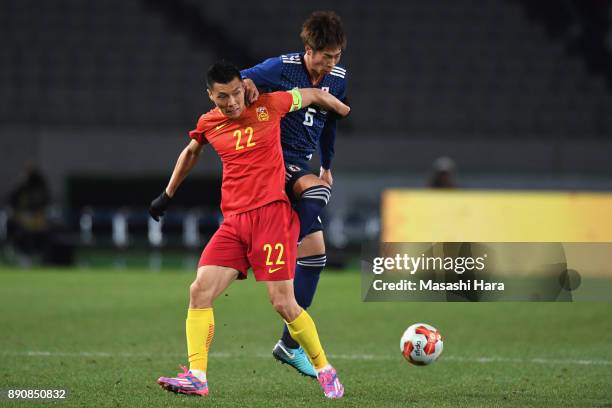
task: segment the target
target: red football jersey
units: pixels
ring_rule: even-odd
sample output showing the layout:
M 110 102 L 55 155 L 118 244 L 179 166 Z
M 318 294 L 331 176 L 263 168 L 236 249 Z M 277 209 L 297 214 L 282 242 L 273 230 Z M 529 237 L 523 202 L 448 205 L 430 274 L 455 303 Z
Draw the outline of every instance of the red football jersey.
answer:
M 289 201 L 285 191 L 285 171 L 280 138 L 280 120 L 289 112 L 300 108 L 301 100 L 294 101 L 293 93 L 284 91 L 260 95 L 255 103 L 245 108 L 240 117 L 233 119 L 225 117 L 218 108 L 213 109 L 200 117 L 196 129 L 189 132 L 189 136 L 201 144 L 210 143 L 219 156 L 223 164 L 221 211 L 225 217 L 257 208 L 278 200 Z

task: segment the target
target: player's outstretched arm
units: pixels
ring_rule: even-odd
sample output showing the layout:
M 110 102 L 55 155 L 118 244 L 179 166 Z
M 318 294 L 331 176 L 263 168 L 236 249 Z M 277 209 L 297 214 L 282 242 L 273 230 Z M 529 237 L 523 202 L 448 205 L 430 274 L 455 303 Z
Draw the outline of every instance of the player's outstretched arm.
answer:
M 339 115 L 343 117 L 347 116 L 350 111 L 350 107 L 342 102 L 331 94 L 320 89 L 312 88 L 301 88 L 299 91 L 302 97 L 302 108 L 312 104 L 316 104 L 324 109 L 334 111 Z
M 171 198 L 185 178 L 197 162 L 204 145 L 202 145 L 195 140 L 191 140 L 189 144 L 185 147 L 179 156 L 171 177 L 165 191 Z
M 197 162 L 203 146 L 195 140 L 192 140 L 183 150 L 180 154 L 169 182 L 167 186 L 160 196 L 153 200 L 149 208 L 149 212 L 153 219 L 159 222 L 159 217 L 163 216 L 169 204 L 170 200 L 174 195 L 176 191 L 185 178 Z

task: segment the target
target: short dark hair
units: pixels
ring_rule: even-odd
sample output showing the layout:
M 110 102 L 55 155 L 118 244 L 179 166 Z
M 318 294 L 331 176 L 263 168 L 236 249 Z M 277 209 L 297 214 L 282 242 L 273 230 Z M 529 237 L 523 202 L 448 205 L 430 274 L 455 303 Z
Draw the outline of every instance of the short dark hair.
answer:
M 226 84 L 230 82 L 237 77 L 237 78 L 241 79 L 241 74 L 237 67 L 231 63 L 227 61 L 222 60 L 215 63 L 210 67 L 207 73 L 206 78 L 206 84 L 208 89 L 212 89 L 213 85 L 216 83 Z
M 309 46 L 315 51 L 319 51 L 327 48 L 336 47 L 345 48 L 347 42 L 341 18 L 334 11 L 315 11 L 309 16 L 303 24 L 300 36 L 304 44 Z

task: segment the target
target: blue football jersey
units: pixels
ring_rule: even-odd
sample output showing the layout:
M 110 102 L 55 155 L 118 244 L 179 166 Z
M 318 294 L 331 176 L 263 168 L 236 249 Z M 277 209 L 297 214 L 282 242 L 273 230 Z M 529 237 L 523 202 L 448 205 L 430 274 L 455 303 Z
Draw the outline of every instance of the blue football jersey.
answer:
M 281 141 L 285 162 L 299 164 L 309 161 L 318 146 L 321 156 L 321 163 L 324 168 L 329 169 L 334 155 L 334 146 L 336 130 L 336 118 L 319 107 L 311 106 L 288 114 L 281 120 Z M 251 68 L 241 71 L 242 77 L 251 79 L 261 90 L 268 91 L 290 90 L 294 88 L 314 88 L 312 84 L 301 53 L 292 53 L 269 59 Z M 347 74 L 346 69 L 338 65 L 333 68 L 331 73 L 325 75 L 316 87 L 329 92 L 341 100 L 346 100 L 346 88 Z

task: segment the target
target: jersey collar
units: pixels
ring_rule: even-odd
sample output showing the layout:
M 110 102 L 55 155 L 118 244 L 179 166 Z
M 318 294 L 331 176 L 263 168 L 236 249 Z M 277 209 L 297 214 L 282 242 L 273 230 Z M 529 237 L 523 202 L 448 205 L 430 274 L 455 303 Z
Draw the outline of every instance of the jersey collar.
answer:
M 304 53 L 303 52 L 299 54 L 302 65 L 302 67 L 304 70 L 308 79 L 310 86 L 310 87 L 314 87 L 317 88 L 320 86 L 327 76 L 327 74 L 324 74 L 316 84 L 312 84 L 312 80 L 310 76 L 310 74 L 306 65 L 304 57 Z

